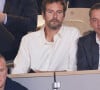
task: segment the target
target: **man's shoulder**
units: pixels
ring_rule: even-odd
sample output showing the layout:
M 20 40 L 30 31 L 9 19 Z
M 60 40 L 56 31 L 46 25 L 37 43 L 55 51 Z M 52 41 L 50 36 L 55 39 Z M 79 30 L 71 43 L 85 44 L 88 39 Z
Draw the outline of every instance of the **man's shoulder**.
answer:
M 14 81 L 11 79 L 7 77 L 6 83 L 5 90 L 29 90 L 23 86 L 15 81 Z
M 63 30 L 64 34 L 66 37 L 75 38 L 75 37 L 79 38 L 81 36 L 80 32 L 77 28 L 68 26 L 63 26 Z
M 41 31 L 40 29 L 39 31 L 31 32 L 25 35 L 24 35 L 22 39 L 34 39 L 38 37 L 39 35 L 40 37 Z
M 78 28 L 71 26 L 67 26 L 63 25 L 62 27 L 63 27 L 68 30 L 70 29 L 73 30 L 78 30 Z
M 79 29 L 75 27 L 69 26 L 63 26 L 65 32 L 76 32 L 80 33 Z
M 88 43 L 94 40 L 95 40 L 96 33 L 93 31 L 89 31 L 88 33 L 83 36 L 79 38 L 79 42 L 87 42 Z
M 87 39 L 95 37 L 96 33 L 94 31 L 90 31 L 88 32 L 84 35 L 80 38 L 82 39 Z

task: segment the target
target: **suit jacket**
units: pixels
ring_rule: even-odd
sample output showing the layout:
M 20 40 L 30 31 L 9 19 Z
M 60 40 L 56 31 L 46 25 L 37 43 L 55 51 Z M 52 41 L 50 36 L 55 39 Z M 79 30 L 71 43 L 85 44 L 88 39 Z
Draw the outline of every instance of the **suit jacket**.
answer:
M 42 14 L 41 11 L 42 5 L 42 1 L 44 0 L 36 0 L 38 8 L 38 13 L 39 15 Z
M 28 90 L 28 89 L 18 83 L 14 81 L 9 78 L 7 78 L 5 86 L 5 89 L 3 90 Z
M 69 7 L 72 8 L 91 8 L 92 5 L 96 3 L 100 3 L 100 0 L 69 0 Z
M 4 11 L 2 12 L 7 13 L 7 22 L 8 23 L 4 24 L 3 25 L 7 31 L 8 31 L 14 36 L 15 40 L 13 47 L 14 50 L 12 50 L 9 52 L 10 51 L 4 52 L 1 53 L 7 58 L 5 59 L 10 59 L 14 58 L 17 52 L 20 42 L 20 41 L 23 35 L 24 36 L 26 34 L 28 33 L 26 32 L 34 31 L 36 30 L 37 22 L 37 5 L 36 0 L 6 0 L 5 6 L 4 9 Z M 2 40 L 3 42 L 3 39 Z
M 96 42 L 96 33 L 95 32 L 91 32 L 91 33 L 87 35 L 80 38 L 78 44 L 77 59 L 77 69 L 80 70 L 93 70 L 98 69 L 99 59 L 99 47 L 97 43 Z
M 35 31 L 34 30 L 36 29 L 37 19 L 37 5 L 35 0 L 6 0 L 5 6 L 4 9 L 4 13 L 7 13 L 7 24 L 6 22 L 5 26 L 9 32 L 11 32 L 16 38 L 20 38 L 21 37 L 25 34 L 31 30 Z

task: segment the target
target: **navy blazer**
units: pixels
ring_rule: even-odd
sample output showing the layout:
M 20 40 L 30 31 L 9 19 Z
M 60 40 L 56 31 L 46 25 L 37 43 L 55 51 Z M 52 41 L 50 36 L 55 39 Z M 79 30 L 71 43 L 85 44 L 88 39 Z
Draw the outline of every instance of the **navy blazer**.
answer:
M 6 0 L 4 10 L 4 11 L 2 12 L 7 13 L 7 22 L 8 23 L 4 24 L 3 25 L 5 29 L 6 30 L 10 32 L 14 37 L 15 39 L 14 44 L 13 46 L 15 47 L 11 47 L 15 50 L 11 50 L 9 53 L 9 51 L 5 52 L 2 52 L 2 53 L 6 59 L 13 59 L 15 56 L 19 47 L 20 42 L 22 37 L 23 36 L 29 32 L 31 31 L 35 31 L 37 26 L 37 4 L 36 0 Z M 4 40 L 1 36 L 0 38 L 2 38 L 2 42 Z
M 5 26 L 9 32 L 10 32 L 16 37 L 14 38 L 18 38 L 22 37 L 22 35 L 26 34 L 28 32 L 33 30 L 33 32 L 36 28 L 37 22 L 37 5 L 36 0 L 6 0 L 6 1 L 4 9 L 4 13 L 7 13 L 7 24 L 6 22 Z
M 87 35 L 80 38 L 79 39 L 78 44 L 77 59 L 77 69 L 80 70 L 93 70 L 98 69 L 99 59 L 99 47 L 97 43 L 96 42 L 96 33 L 95 32 L 91 32 L 91 33 Z
M 41 11 L 42 5 L 42 1 L 44 0 L 36 0 L 38 8 L 38 13 L 39 15 L 42 14 L 42 9 Z
M 26 88 L 20 84 L 14 81 L 9 78 L 7 78 L 5 86 L 5 89 L 3 90 L 29 90 Z

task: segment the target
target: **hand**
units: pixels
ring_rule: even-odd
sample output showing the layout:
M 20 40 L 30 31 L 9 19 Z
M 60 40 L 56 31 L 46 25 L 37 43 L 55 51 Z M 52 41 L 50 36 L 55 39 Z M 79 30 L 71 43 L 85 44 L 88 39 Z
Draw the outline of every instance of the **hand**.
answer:
M 5 17 L 7 15 L 1 12 L 0 13 L 0 23 L 4 23 Z

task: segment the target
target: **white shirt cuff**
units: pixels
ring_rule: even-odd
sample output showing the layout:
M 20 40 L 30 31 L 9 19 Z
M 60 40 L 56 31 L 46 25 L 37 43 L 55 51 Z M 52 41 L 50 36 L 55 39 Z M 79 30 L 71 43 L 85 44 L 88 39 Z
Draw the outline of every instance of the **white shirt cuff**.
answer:
M 7 22 L 7 14 L 5 14 L 4 24 L 8 23 Z

